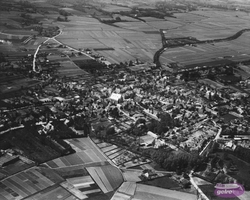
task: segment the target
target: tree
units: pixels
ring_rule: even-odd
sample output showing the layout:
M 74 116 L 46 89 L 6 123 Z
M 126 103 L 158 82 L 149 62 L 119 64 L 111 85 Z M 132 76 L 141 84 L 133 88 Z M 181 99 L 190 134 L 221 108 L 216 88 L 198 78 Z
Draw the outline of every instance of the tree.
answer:
M 112 126 L 110 127 L 108 127 L 106 131 L 106 135 L 109 136 L 113 136 L 116 132 L 114 127 Z
M 122 19 L 118 16 L 114 19 L 116 19 L 116 21 L 120 22 L 121 20 Z
M 57 17 L 57 21 L 63 21 L 63 17 L 62 19 L 59 15 L 59 17 Z

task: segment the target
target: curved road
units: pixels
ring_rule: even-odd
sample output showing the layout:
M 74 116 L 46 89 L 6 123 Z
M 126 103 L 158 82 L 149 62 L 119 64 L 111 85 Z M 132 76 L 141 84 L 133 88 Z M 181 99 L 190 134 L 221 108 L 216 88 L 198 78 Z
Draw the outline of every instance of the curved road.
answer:
M 154 56 L 153 60 L 157 67 L 161 67 L 161 64 L 159 60 L 160 56 L 165 50 L 166 48 L 170 48 L 181 47 L 186 45 L 197 44 L 214 43 L 229 41 L 234 40 L 240 37 L 243 33 L 248 32 L 250 31 L 250 29 L 243 29 L 239 31 L 233 35 L 225 38 L 219 39 L 208 40 L 200 41 L 188 42 L 181 44 L 176 44 L 170 45 L 166 44 L 166 41 L 165 36 L 162 29 L 161 28 L 160 32 L 162 39 L 162 48 L 157 51 L 154 55 Z
M 62 34 L 62 30 L 60 28 L 60 33 L 59 33 L 56 35 L 50 38 L 48 38 L 38 46 L 35 52 L 33 59 L 33 70 L 35 73 L 39 73 L 39 70 L 36 69 L 36 57 L 39 50 L 42 45 L 48 41 L 52 39 L 53 40 L 58 43 L 58 44 L 63 45 L 67 48 L 73 50 L 77 52 L 80 52 L 86 56 L 87 56 L 92 59 L 96 59 L 87 54 L 82 51 L 79 50 L 64 44 L 65 43 L 59 42 L 61 41 L 56 40 L 56 36 L 57 37 Z
M 53 39 L 58 36 L 62 33 L 62 30 L 60 30 L 60 32 L 56 35 L 50 38 L 48 38 L 38 46 L 34 54 L 33 59 L 33 70 L 35 73 L 39 73 L 39 69 L 37 72 L 36 67 L 36 57 L 39 50 L 42 45 L 51 39 Z

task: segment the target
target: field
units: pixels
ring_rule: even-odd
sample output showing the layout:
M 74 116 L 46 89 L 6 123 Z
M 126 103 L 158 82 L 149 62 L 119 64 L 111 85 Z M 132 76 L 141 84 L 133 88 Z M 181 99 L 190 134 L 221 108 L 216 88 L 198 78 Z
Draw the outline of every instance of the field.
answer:
M 61 186 L 69 191 L 80 199 L 87 199 L 90 197 L 92 197 L 98 195 L 103 194 L 99 187 L 98 186 L 89 175 L 85 175 L 87 176 L 81 176 L 73 178 L 69 178 L 66 182 L 61 183 Z
M 81 69 L 77 66 L 71 61 L 61 61 L 60 64 L 61 67 L 58 70 L 58 75 L 63 77 L 64 76 L 69 76 L 67 77 L 71 76 L 75 77 L 76 76 L 81 76 L 88 77 L 89 75 L 88 73 Z
M 174 15 L 178 18 L 167 18 L 167 20 L 177 23 L 181 23 L 184 25 L 179 28 L 174 30 L 170 30 L 166 33 L 166 37 L 173 35 L 184 37 L 182 36 L 191 36 L 201 40 L 210 39 L 222 38 L 227 36 L 233 33 L 245 28 L 249 28 L 250 24 L 249 21 L 249 17 L 246 13 L 238 11 L 239 12 L 216 11 L 193 11 L 189 13 L 179 13 Z
M 60 44 L 56 43 L 53 43 L 49 42 L 45 44 L 49 46 L 48 47 L 42 46 L 41 50 L 49 54 L 47 57 L 50 63 L 50 67 L 54 66 L 57 70 L 57 74 L 62 77 L 64 76 L 71 77 L 83 77 L 87 79 L 91 76 L 85 71 L 79 68 L 74 62 L 74 61 L 79 60 L 93 60 L 88 57 L 89 56 L 84 55 L 80 55 L 75 51 L 71 49 L 65 48 L 58 48 L 56 47 Z M 78 57 L 72 57 L 72 55 L 76 55 Z
M 55 169 L 56 172 L 67 181 L 61 182 L 61 186 L 73 194 L 80 199 L 87 199 L 94 196 L 103 195 L 103 193 L 88 172 L 85 167 L 84 167 L 80 165 L 78 166 L 68 167 Z M 96 165 L 92 164 L 90 166 L 94 167 Z M 109 162 L 105 164 L 109 165 Z
M 136 188 L 136 183 L 132 182 L 124 182 L 118 190 L 114 195 L 111 200 L 116 200 L 118 199 L 123 200 L 127 200 L 132 199 L 130 198 L 134 195 Z
M 119 169 L 111 165 L 104 165 L 106 166 L 92 167 L 88 167 L 86 168 L 91 177 L 92 177 L 104 193 L 107 193 L 113 191 L 121 185 L 123 181 L 123 177 Z
M 126 169 L 122 170 L 123 172 L 123 176 L 126 181 L 131 182 L 140 182 L 141 180 L 140 175 L 141 177 L 142 171 L 143 170 L 124 170 Z
M 172 30 L 168 30 L 163 28 L 166 39 L 170 38 L 193 37 L 201 41 L 226 38 L 233 35 L 239 31 L 250 27 L 249 17 L 246 13 L 238 11 L 237 12 L 217 11 L 195 11 L 188 13 L 179 13 L 175 14 L 175 18 L 166 18 L 171 22 L 182 25 Z M 161 55 L 160 60 L 161 64 L 177 63 L 181 66 L 190 65 L 198 63 L 209 62 L 219 60 L 226 58 L 233 61 L 239 62 L 248 59 L 250 49 L 249 48 L 249 33 L 245 32 L 237 39 L 231 41 L 215 43 L 213 44 L 203 44 L 195 46 L 188 46 L 168 49 Z
M 153 179 L 155 180 L 150 180 L 143 182 L 143 184 L 148 185 L 149 185 L 162 188 L 169 189 L 175 189 L 180 188 L 180 186 L 177 181 L 174 180 L 169 178 L 170 177 L 160 177 L 162 178 Z
M 131 9 L 132 8 L 118 6 L 116 5 L 107 4 L 101 9 L 108 12 L 113 12 L 126 11 L 130 11 Z
M 143 30 L 155 33 L 158 30 L 140 21 L 136 22 L 117 23 L 113 24 L 116 26 L 111 26 L 101 23 L 97 20 L 92 18 L 79 16 L 70 16 L 71 21 L 63 24 L 65 27 L 62 34 L 56 38 L 63 43 L 75 48 L 88 48 L 96 51 L 100 54 L 104 56 L 109 62 L 114 63 L 118 63 L 136 59 L 137 58 L 144 61 L 152 61 L 153 56 L 155 52 L 161 45 L 161 41 L 160 34 L 147 34 L 143 32 Z M 114 50 L 100 50 L 106 48 L 114 48 Z M 129 30 L 132 26 L 139 30 Z M 141 29 L 142 27 L 146 27 L 142 30 Z
M 0 199 L 3 200 L 12 200 L 21 199 L 54 185 L 64 180 L 50 169 L 46 169 L 34 167 L 28 170 L 19 173 L 0 182 Z
M 234 14 L 228 12 L 208 11 L 205 12 L 195 11 L 188 13 L 180 13 L 176 14 L 175 18 L 167 18 L 164 20 L 151 17 L 147 17 L 141 18 L 147 22 L 138 21 L 118 22 L 111 26 L 101 23 L 95 19 L 81 16 L 70 16 L 71 21 L 63 24 L 65 27 L 62 34 L 58 37 L 61 42 L 76 48 L 82 48 L 99 49 L 112 48 L 115 50 L 95 50 L 100 54 L 104 56 L 109 62 L 114 63 L 125 62 L 125 61 L 138 59 L 144 61 L 152 61 L 153 55 L 161 46 L 161 41 L 159 29 L 165 30 L 165 37 L 168 38 L 188 37 L 189 36 L 197 38 L 199 40 L 216 39 L 230 36 L 243 28 L 248 28 L 250 24 L 246 19 L 250 18 L 245 14 L 238 11 Z M 246 47 L 237 44 L 244 44 L 242 41 L 249 38 L 239 39 L 236 45 L 234 40 L 232 43 L 210 45 L 210 44 L 199 45 L 197 48 L 193 47 L 185 47 L 166 51 L 161 57 L 161 63 L 166 63 L 175 62 L 189 64 L 193 64 L 199 62 L 208 62 L 212 60 L 221 59 L 217 57 L 230 56 L 234 55 L 234 60 L 243 60 L 246 58 L 241 51 L 239 54 L 237 47 L 243 49 L 244 48 L 248 51 Z
M 19 41 L 17 40 L 22 41 L 23 41 L 28 38 L 28 36 L 20 35 L 6 34 L 8 33 L 1 32 L 0 35 L 0 39 L 2 40 L 6 40 L 10 41 L 14 40 Z
M 163 200 L 167 199 L 184 200 L 182 199 L 188 200 L 192 200 L 197 198 L 196 195 L 189 194 L 172 190 L 162 189 L 157 187 L 144 185 L 140 184 L 137 184 L 136 191 L 133 199 L 154 199 Z
M 20 90 L 21 88 L 32 87 L 40 83 L 41 82 L 37 80 L 33 80 L 28 78 L 21 78 L 20 76 L 20 79 L 14 76 L 12 77 L 5 77 L 9 80 L 4 81 L 4 80 L 3 76 L 1 82 L 0 90 L 2 93 L 14 91 Z M 13 79 L 13 80 L 10 79 L 14 78 Z
M 0 181 L 3 177 L 4 178 L 7 176 L 9 176 L 16 173 L 20 171 L 22 171 L 35 165 L 33 162 L 32 162 L 28 164 L 22 161 L 23 160 L 19 160 L 15 162 L 6 166 L 7 167 L 1 167 L 0 170 Z
M 54 186 L 54 187 L 49 188 L 30 197 L 26 198 L 26 200 L 59 200 L 76 200 L 78 199 L 69 192 L 62 187 L 58 186 Z
M 161 63 L 177 63 L 182 66 L 195 64 L 199 63 L 215 61 L 219 61 L 225 59 L 236 61 L 240 61 L 247 60 L 250 53 L 250 49 L 248 48 L 249 44 L 250 33 L 246 33 L 235 40 L 231 41 L 223 42 L 212 44 L 203 44 L 195 46 L 190 46 L 180 47 L 168 49 L 161 55 L 160 60 Z
M 48 162 L 46 163 L 52 168 L 57 168 L 70 167 L 79 165 L 83 165 L 95 163 L 99 163 L 105 161 L 106 161 L 106 159 L 90 141 L 90 139 L 86 138 L 77 138 L 79 139 L 74 139 L 66 140 L 72 147 L 76 152 L 76 153 L 66 156 L 58 158 Z
M 116 166 L 120 167 L 124 167 L 126 168 L 144 164 L 150 162 L 148 159 L 140 158 L 135 154 L 127 150 L 121 148 L 115 145 L 109 144 L 111 143 L 101 142 L 97 139 L 93 139 L 93 140 L 100 149 Z

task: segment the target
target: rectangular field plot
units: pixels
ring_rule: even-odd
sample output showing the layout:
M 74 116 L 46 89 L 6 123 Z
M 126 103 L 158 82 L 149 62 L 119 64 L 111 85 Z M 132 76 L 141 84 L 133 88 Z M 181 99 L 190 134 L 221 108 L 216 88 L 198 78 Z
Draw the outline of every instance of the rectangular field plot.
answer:
M 72 185 L 84 195 L 88 197 L 88 195 L 96 195 L 102 193 L 102 192 L 98 186 L 91 177 L 92 176 L 80 176 L 82 177 L 70 178 L 72 179 L 67 179 L 67 182 L 71 184 Z
M 132 167 L 139 165 L 141 165 L 146 163 L 148 162 L 137 162 L 129 161 L 122 164 L 127 168 Z M 119 167 L 121 165 L 120 163 Z
M 108 157 L 109 156 L 121 150 L 121 148 L 116 148 L 112 150 L 105 153 Z
M 111 160 L 120 155 L 124 153 L 126 150 L 122 149 L 124 150 L 118 151 L 117 152 L 110 155 L 109 156 L 109 157 Z
M 102 143 L 102 141 L 101 140 L 96 138 L 92 138 L 93 142 L 96 144 Z
M 106 147 L 101 149 L 104 153 L 107 152 L 108 152 L 114 149 L 119 148 L 115 145 L 111 145 L 113 146 Z
M 81 69 L 75 64 L 74 63 L 74 62 L 68 60 L 66 61 L 60 61 L 60 68 L 58 68 L 58 72 L 59 76 L 76 76 L 83 75 L 87 75 L 89 74 L 85 71 Z
M 124 193 L 116 192 L 113 196 L 111 200 L 119 200 L 117 199 L 122 200 L 130 200 L 131 198 L 131 196 L 123 194 Z
M 191 200 L 196 199 L 196 195 L 192 194 L 187 194 L 189 193 L 182 192 L 166 189 L 161 188 L 157 187 L 140 184 L 137 184 L 136 190 L 135 192 L 134 199 L 168 199 L 181 200 L 185 199 L 186 200 Z
M 123 181 L 123 178 L 121 173 L 118 168 L 115 167 L 111 165 L 104 165 L 106 166 L 92 167 L 88 167 L 86 168 L 90 175 L 93 179 L 98 185 L 103 192 L 106 193 L 114 190 L 118 187 L 120 186 Z
M 109 143 L 108 143 L 102 142 L 104 143 L 100 143 L 96 145 L 100 148 L 102 148 L 110 146 L 112 145 Z
M 52 168 L 61 168 L 74 166 L 83 165 L 94 163 L 102 162 L 107 160 L 104 155 L 100 152 L 88 138 L 77 138 L 79 139 L 74 139 L 66 140 L 69 144 L 73 146 L 74 150 L 75 149 L 77 148 L 77 152 L 73 154 L 58 158 L 51 161 L 47 162 L 47 165 Z
M 50 169 L 38 168 L 31 168 L 31 169 L 24 171 L 4 180 L 0 182 L 0 198 L 1 200 L 10 199 L 20 199 L 24 198 L 49 187 L 54 185 L 59 182 L 63 181 L 63 179 Z
M 77 200 L 77 198 L 72 195 L 72 194 L 62 187 L 60 186 L 54 186 L 56 187 L 49 188 L 44 191 L 38 193 L 26 199 L 29 200 L 61 200 Z
M 124 182 L 118 190 L 118 192 L 119 192 L 132 196 L 134 195 L 136 188 L 136 183 L 134 182 Z
M 129 182 L 137 182 L 141 181 L 140 177 L 142 173 L 141 171 L 136 171 L 124 170 L 123 175 L 124 179 Z

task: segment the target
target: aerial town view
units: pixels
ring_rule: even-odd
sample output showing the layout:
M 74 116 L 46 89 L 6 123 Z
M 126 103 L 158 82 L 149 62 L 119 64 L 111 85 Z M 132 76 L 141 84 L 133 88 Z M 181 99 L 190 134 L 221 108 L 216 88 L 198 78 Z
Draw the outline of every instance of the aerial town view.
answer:
M 0 200 L 187 200 L 250 200 L 250 0 L 0 0 Z

